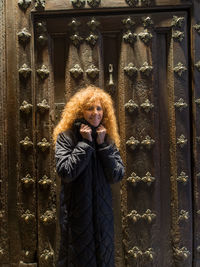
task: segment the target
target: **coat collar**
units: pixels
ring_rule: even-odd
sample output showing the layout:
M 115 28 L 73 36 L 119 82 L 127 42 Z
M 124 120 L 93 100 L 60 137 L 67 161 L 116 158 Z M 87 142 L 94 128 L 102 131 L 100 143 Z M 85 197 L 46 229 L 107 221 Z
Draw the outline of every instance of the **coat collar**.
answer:
M 79 132 L 81 125 L 81 124 L 85 124 L 89 126 L 92 130 L 92 135 L 95 141 L 97 135 L 96 131 L 99 126 L 95 127 L 88 122 L 88 121 L 83 118 L 80 118 L 75 120 L 73 125 L 78 132 Z

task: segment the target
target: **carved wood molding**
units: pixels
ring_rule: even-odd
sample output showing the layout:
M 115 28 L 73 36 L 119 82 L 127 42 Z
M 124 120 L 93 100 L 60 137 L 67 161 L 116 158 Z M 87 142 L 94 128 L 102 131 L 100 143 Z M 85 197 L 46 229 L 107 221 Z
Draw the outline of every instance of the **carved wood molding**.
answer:
M 145 8 L 154 6 L 158 7 L 169 6 L 184 6 L 185 2 L 182 1 L 184 0 L 172 0 L 167 2 L 162 0 L 156 0 L 158 1 L 152 0 L 114 0 L 116 1 L 110 0 L 98 0 L 61 0 L 57 1 L 53 0 L 46 0 L 45 9 L 46 10 L 58 10 L 58 7 L 63 10 L 75 8 L 76 9 L 95 8 L 123 8 L 127 7 L 134 8 Z M 187 5 L 190 1 L 191 0 L 187 0 Z

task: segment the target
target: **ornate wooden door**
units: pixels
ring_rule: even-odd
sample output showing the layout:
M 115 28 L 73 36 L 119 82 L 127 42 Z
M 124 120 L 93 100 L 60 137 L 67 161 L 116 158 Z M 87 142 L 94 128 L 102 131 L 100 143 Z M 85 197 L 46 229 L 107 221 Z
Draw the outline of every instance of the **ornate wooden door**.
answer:
M 187 29 L 187 14 L 183 12 L 173 12 L 175 13 L 135 14 L 128 13 L 119 15 L 114 14 L 90 16 L 86 15 L 82 16 L 52 17 L 42 21 L 35 21 L 36 29 L 38 24 L 43 25 L 50 36 L 52 51 L 46 52 L 52 59 L 52 81 L 54 76 L 54 87 L 49 85 L 53 92 L 46 89 L 46 93 L 54 98 L 55 108 L 55 121 L 59 118 L 59 114 L 65 102 L 77 89 L 90 83 L 98 85 L 111 93 L 114 99 L 119 125 L 122 142 L 121 152 L 126 165 L 126 176 L 121 185 L 121 191 L 119 184 L 113 188 L 114 202 L 114 209 L 116 217 L 116 258 L 117 266 L 172 266 L 178 261 L 183 266 L 192 265 L 192 211 L 190 138 L 189 101 Z M 50 139 L 44 128 L 44 117 L 38 120 L 38 141 L 43 138 Z M 44 242 L 46 236 L 42 225 L 39 229 L 39 245 L 43 251 L 46 246 Z M 38 162 L 38 177 L 44 175 L 45 163 L 43 157 Z M 38 196 L 41 201 L 38 206 L 39 215 L 44 208 L 43 192 L 38 190 Z M 35 59 L 43 63 L 43 74 L 46 70 L 45 66 L 50 66 L 49 62 L 45 63 L 40 50 Z M 36 94 L 37 102 L 43 101 L 44 96 L 38 83 Z
M 113 206 L 115 218 L 115 239 L 116 267 L 135 266 L 181 267 L 198 266 L 198 244 L 199 240 L 197 219 L 199 214 L 198 207 L 198 196 L 192 194 L 197 191 L 198 184 L 193 172 L 194 158 L 193 151 L 196 145 L 193 140 L 192 122 L 194 111 L 193 95 L 191 92 L 190 23 L 187 10 L 159 11 L 148 8 L 149 1 L 140 1 L 143 8 L 139 13 L 130 7 L 137 6 L 137 1 L 126 1 L 129 7 L 123 10 L 124 3 L 118 0 L 118 5 L 111 4 L 112 9 L 97 13 L 96 9 L 62 12 L 55 12 L 55 4 L 50 0 L 47 5 L 50 12 L 43 12 L 44 1 L 36 1 L 35 7 L 39 11 L 31 13 L 29 1 L 19 1 L 17 20 L 14 28 L 9 28 L 6 38 L 9 52 L 8 63 L 14 62 L 6 68 L 19 79 L 7 79 L 7 106 L 0 116 L 0 122 L 10 113 L 14 121 L 6 120 L 9 134 L 8 145 L 4 136 L 1 137 L 2 175 L 6 175 L 5 168 L 9 166 L 9 178 L 1 189 L 1 208 L 5 213 L 0 213 L 1 227 L 1 242 L 0 255 L 3 266 L 27 266 L 54 266 L 57 258 L 59 246 L 59 201 L 60 179 L 56 176 L 52 135 L 52 131 L 58 121 L 65 102 L 80 88 L 88 84 L 94 84 L 103 88 L 111 94 L 114 101 L 122 143 L 121 152 L 126 168 L 126 175 L 121 183 L 113 186 Z M 72 1 L 74 6 L 84 8 L 85 1 Z M 11 4 L 7 17 L 13 14 L 17 4 Z M 57 10 L 62 6 L 68 10 L 68 4 L 63 1 L 58 2 Z M 87 1 L 92 9 L 98 6 L 98 1 Z M 12 48 L 12 41 L 17 43 L 18 58 Z M 0 76 L 2 86 L 6 81 Z M 5 126 L 1 124 L 2 131 L 6 132 Z M 16 96 L 12 93 L 16 86 Z M 4 146 L 8 146 L 6 154 Z M 5 26 L 1 24 L 0 31 Z M 199 105 L 198 98 L 195 105 Z

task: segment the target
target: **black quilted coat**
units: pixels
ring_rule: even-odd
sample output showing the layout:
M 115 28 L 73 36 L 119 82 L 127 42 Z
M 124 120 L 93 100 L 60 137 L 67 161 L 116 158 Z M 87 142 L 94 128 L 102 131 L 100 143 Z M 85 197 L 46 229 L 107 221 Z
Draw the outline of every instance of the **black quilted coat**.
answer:
M 61 180 L 60 209 L 61 243 L 58 264 L 59 267 L 114 267 L 114 230 L 112 204 L 112 198 L 110 184 L 121 180 L 124 173 L 124 167 L 119 152 L 115 146 L 107 136 L 104 144 L 98 145 L 94 142 L 83 140 L 79 132 L 80 125 L 75 123 L 72 129 L 59 134 L 56 145 L 56 168 Z M 93 126 L 93 139 L 95 139 L 95 129 Z

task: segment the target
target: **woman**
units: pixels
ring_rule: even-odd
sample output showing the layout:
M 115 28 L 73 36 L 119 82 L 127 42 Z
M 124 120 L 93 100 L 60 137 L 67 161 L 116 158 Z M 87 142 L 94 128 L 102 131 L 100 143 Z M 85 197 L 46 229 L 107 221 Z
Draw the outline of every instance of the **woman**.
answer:
M 61 119 L 54 131 L 54 140 L 56 143 L 55 155 L 56 159 L 56 167 L 58 174 L 61 178 L 60 214 L 61 236 L 61 243 L 58 264 L 59 267 L 73 266 L 74 267 L 114 267 L 114 239 L 112 203 L 112 198 L 110 184 L 120 181 L 124 174 L 124 167 L 118 149 L 120 141 L 111 97 L 100 88 L 90 86 L 81 90 L 74 95 L 65 106 Z

